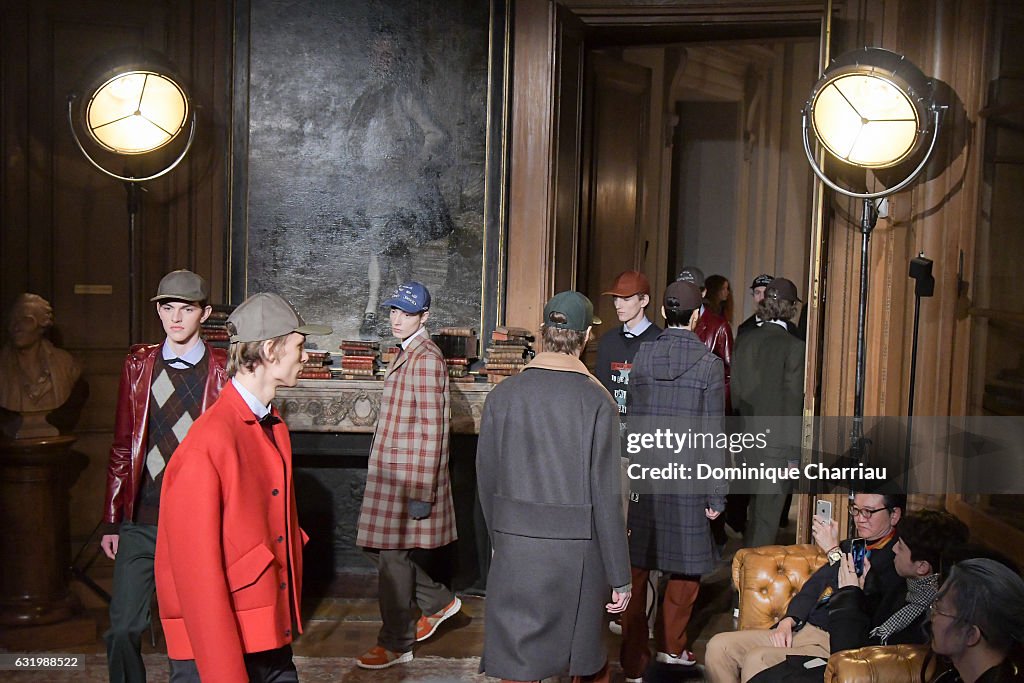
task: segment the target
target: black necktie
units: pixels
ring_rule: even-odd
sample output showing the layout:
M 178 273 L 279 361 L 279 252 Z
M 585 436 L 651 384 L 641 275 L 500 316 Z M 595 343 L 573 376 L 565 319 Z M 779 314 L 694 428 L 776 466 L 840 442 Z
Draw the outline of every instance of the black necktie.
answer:
M 194 368 L 195 364 L 185 360 L 179 357 L 173 357 L 175 358 L 165 359 L 165 364 L 172 365 L 176 363 L 186 366 L 185 370 L 186 369 Z
M 258 420 L 259 424 L 264 427 L 272 427 L 282 421 L 280 418 L 270 413 L 268 413 Z

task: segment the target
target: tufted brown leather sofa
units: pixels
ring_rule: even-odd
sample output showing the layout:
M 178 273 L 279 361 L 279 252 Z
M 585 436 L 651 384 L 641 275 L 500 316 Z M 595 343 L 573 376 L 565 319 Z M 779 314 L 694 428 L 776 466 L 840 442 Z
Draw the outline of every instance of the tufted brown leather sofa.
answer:
M 872 646 L 840 652 L 831 656 L 827 665 L 824 679 L 824 683 L 917 683 L 922 680 L 921 671 L 928 652 L 928 647 L 924 645 L 892 645 L 890 646 Z M 923 680 L 931 680 L 935 672 L 935 660 L 933 657 Z
M 739 629 L 760 628 L 769 628 L 784 615 L 789 602 L 811 575 L 828 560 L 815 544 L 782 546 L 774 545 L 740 549 L 735 554 L 732 567 L 734 584 L 739 594 Z
M 776 545 L 740 549 L 735 554 L 732 567 L 733 583 L 739 594 L 738 629 L 769 628 L 784 615 L 789 602 L 811 575 L 828 560 L 815 544 L 784 546 Z M 921 668 L 928 650 L 926 646 L 897 645 L 884 647 L 868 647 L 837 653 L 829 659 L 824 678 L 825 683 L 918 683 L 921 679 Z

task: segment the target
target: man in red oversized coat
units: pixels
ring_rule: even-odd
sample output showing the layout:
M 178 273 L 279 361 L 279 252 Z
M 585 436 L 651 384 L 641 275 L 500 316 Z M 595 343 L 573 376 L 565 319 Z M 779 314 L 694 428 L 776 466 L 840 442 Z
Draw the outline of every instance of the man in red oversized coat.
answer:
M 457 538 L 448 466 L 450 407 L 447 367 L 442 352 L 431 339 L 426 327 L 431 300 L 427 287 L 412 280 L 399 286 L 382 305 L 389 308 L 392 332 L 400 341 L 401 351 L 388 368 L 368 466 L 366 485 L 358 523 L 357 544 L 366 549 L 379 570 L 379 605 L 383 624 L 376 645 L 356 660 L 360 668 L 381 669 L 413 660 L 412 643 L 430 638 L 441 623 L 461 610 L 461 602 L 449 588 L 432 578 L 416 560 L 421 553 L 450 544 Z
M 295 386 L 307 355 L 304 348 L 306 334 L 328 335 L 332 328 L 306 324 L 289 303 L 276 294 L 259 293 L 244 301 L 230 316 L 227 325 L 231 341 L 227 370 L 231 379 L 214 405 L 196 421 L 164 472 L 155 562 L 156 585 L 173 683 L 297 681 L 290 645 L 297 631 L 301 633 L 300 608 L 304 533 L 299 529 L 293 481 L 289 431 L 271 403 L 279 386 Z

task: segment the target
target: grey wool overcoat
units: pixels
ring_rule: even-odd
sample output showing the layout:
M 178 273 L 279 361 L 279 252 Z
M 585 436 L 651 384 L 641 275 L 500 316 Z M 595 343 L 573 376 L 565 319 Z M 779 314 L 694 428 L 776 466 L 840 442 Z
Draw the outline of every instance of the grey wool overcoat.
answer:
M 725 406 L 723 362 L 689 329 L 667 328 L 653 341 L 644 343 L 635 357 L 630 379 L 633 402 L 631 429 L 670 428 L 682 432 L 690 428 L 712 426 L 720 428 Z M 718 553 L 713 541 L 705 508 L 723 512 L 728 485 L 725 481 L 708 480 L 701 483 L 701 494 L 668 492 L 631 494 L 628 516 L 629 542 L 631 562 L 634 566 L 685 575 L 699 575 L 712 571 L 717 564 Z M 727 465 L 725 451 L 718 448 L 682 449 L 676 460 L 694 471 L 698 461 L 716 468 Z M 699 418 L 684 421 L 678 418 Z
M 586 676 L 598 672 L 607 660 L 603 642 L 604 610 L 612 587 L 628 587 L 631 579 L 621 498 L 618 411 L 609 394 L 576 357 L 547 352 L 539 354 L 522 372 L 493 388 L 484 406 L 477 452 L 477 471 L 480 499 L 494 550 L 487 582 L 484 647 L 480 670 L 498 678 L 527 681 L 565 674 Z

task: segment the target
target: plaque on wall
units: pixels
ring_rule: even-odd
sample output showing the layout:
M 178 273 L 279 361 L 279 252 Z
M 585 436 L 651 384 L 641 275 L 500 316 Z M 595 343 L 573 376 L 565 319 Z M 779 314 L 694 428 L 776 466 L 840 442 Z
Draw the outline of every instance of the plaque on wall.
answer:
M 496 264 L 500 249 L 490 215 L 502 213 L 485 203 L 485 187 L 500 181 L 501 157 L 487 151 L 502 144 L 488 144 L 488 119 L 500 118 L 502 96 L 489 108 L 488 96 L 504 79 L 504 67 L 489 60 L 489 43 L 497 30 L 503 41 L 504 3 L 475 0 L 374 1 L 358 0 L 248 0 L 237 5 L 236 85 L 233 199 L 232 301 L 261 290 L 285 295 L 308 319 L 321 320 L 335 328 L 333 336 L 315 340 L 320 348 L 336 349 L 341 340 L 390 338 L 387 312 L 378 306 L 398 283 L 414 278 L 433 292 L 430 327 L 459 326 L 486 329 L 498 312 Z

